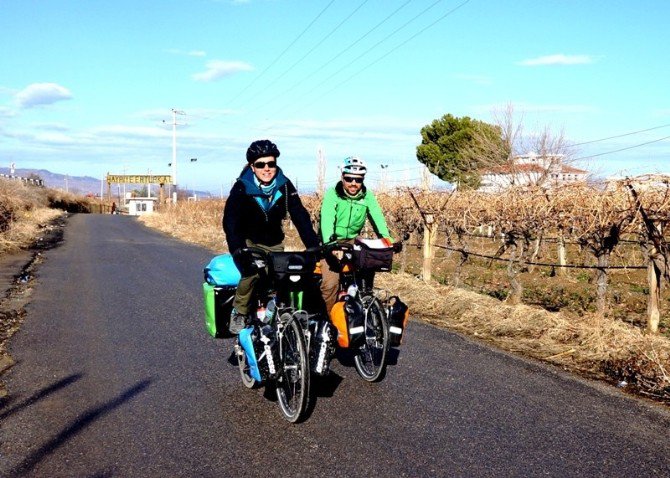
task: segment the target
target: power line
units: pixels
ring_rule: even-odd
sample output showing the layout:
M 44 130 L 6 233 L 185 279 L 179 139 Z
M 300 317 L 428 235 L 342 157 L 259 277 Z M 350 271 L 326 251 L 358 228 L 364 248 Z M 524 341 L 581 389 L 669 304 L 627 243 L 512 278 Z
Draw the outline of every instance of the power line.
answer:
M 284 56 L 289 49 L 302 37 L 325 12 L 334 2 L 336 0 L 331 0 L 320 12 L 309 24 L 272 62 L 241 91 L 228 103 L 232 104 L 257 81 Z
M 466 0 L 450 10 L 428 25 L 393 48 L 373 62 L 362 68 L 346 79 L 342 81 L 326 92 L 316 98 L 309 103 L 290 112 L 294 113 L 309 106 L 340 87 L 349 81 L 388 56 L 430 28 L 468 3 L 471 0 Z M 316 90 L 316 89 L 352 64 L 357 61 L 396 33 L 404 28 L 410 23 L 432 8 L 443 0 L 437 0 L 410 20 L 371 47 L 363 53 L 310 90 L 305 96 Z M 271 129 L 272 125 L 267 128 Z
M 666 124 L 664 125 L 658 126 L 636 131 L 617 135 L 599 139 L 578 143 L 573 144 L 570 146 L 579 146 L 594 143 L 627 136 L 633 135 L 658 129 L 665 128 L 670 126 L 670 124 Z
M 437 0 L 399 27 L 370 47 L 361 54 L 322 81 L 305 94 L 309 94 L 317 89 L 332 78 L 346 69 L 366 55 L 400 31 L 444 0 Z
M 467 0 L 450 10 L 440 17 L 401 43 L 373 62 L 355 73 L 345 80 L 340 83 L 320 97 L 318 99 L 330 93 L 355 77 L 364 71 L 371 67 L 391 54 L 439 22 L 459 9 L 471 0 Z M 426 11 L 441 0 L 439 0 L 425 10 Z M 418 15 L 424 14 L 422 13 Z
M 365 0 L 357 7 L 345 18 L 327 34 L 314 46 L 306 53 L 281 74 L 279 77 L 275 78 L 275 83 L 281 79 L 296 66 L 304 60 L 308 56 L 326 40 L 331 36 L 348 20 L 370 0 Z
M 615 153 L 632 149 L 659 142 L 670 138 L 670 135 L 662 138 L 635 145 L 611 151 L 601 153 L 582 157 L 576 158 L 575 157 L 575 161 L 580 160 L 588 159 L 596 157 Z
M 321 71 L 327 66 L 332 64 L 337 59 L 361 41 L 386 22 L 409 3 L 413 0 L 408 0 L 401 5 L 382 20 L 352 43 L 331 58 L 311 73 L 305 76 L 292 86 L 285 90 L 283 94 L 276 95 L 266 104 L 269 104 L 289 93 Z

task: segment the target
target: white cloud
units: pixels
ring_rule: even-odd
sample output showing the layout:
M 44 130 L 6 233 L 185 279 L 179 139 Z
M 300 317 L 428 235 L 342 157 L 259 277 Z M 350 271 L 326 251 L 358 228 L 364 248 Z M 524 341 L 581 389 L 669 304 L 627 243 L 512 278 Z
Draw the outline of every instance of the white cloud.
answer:
M 525 66 L 536 66 L 559 65 L 566 65 L 589 64 L 594 62 L 594 58 L 590 55 L 575 55 L 555 54 L 553 55 L 548 55 L 530 59 L 523 60 L 517 63 L 518 65 Z
M 7 107 L 0 106 L 0 118 L 10 118 L 15 116 L 16 115 L 15 111 Z
M 72 95 L 68 89 L 55 83 L 35 83 L 30 85 L 15 95 L 15 99 L 21 108 L 30 108 L 38 106 L 52 104 L 59 101 L 71 99 Z
M 253 70 L 253 67 L 247 63 L 240 61 L 233 61 L 213 60 L 206 63 L 206 71 L 192 75 L 192 78 L 196 81 L 208 82 L 213 81 L 244 71 L 249 71 Z

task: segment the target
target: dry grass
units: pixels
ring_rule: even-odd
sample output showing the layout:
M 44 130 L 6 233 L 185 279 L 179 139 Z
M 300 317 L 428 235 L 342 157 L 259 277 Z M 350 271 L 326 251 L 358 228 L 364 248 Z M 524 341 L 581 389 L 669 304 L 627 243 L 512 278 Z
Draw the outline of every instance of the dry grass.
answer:
M 628 384 L 627 389 L 670 403 L 670 341 L 667 337 L 647 335 L 639 328 L 623 322 L 593 314 L 575 315 L 559 312 L 552 312 L 525 305 L 508 305 L 494 298 L 458 288 L 420 281 L 415 276 L 407 274 L 379 274 L 376 285 L 394 292 L 409 303 L 413 319 L 424 321 L 484 340 L 506 350 L 549 362 L 584 375 Z M 210 248 L 216 254 L 226 250 L 221 225 L 223 200 L 194 203 L 182 203 L 178 206 L 166 208 L 162 213 L 140 218 L 147 224 L 184 240 Z M 289 233 L 291 246 L 295 241 L 294 234 Z M 304 201 L 314 207 L 312 199 L 307 197 Z
M 148 226 L 159 230 L 169 235 L 187 242 L 204 246 L 219 254 L 228 250 L 222 228 L 222 215 L 225 202 L 221 200 L 207 200 L 198 202 L 181 202 L 176 205 L 170 205 L 164 206 L 160 214 L 151 214 L 140 216 L 139 220 Z
M 12 180 L 0 180 L 0 254 L 8 254 L 28 247 L 40 238 L 43 229 L 52 221 L 63 214 L 63 210 L 51 208 L 55 204 L 84 204 L 85 200 L 78 198 L 74 195 L 26 185 L 18 181 Z
M 578 317 L 523 305 L 507 305 L 493 298 L 465 290 L 433 283 L 427 284 L 408 274 L 380 274 L 376 282 L 379 287 L 391 290 L 407 301 L 414 316 L 427 322 L 482 339 L 506 350 L 556 364 L 566 369 L 597 378 L 626 382 L 638 392 L 670 402 L 670 341 L 666 337 L 650 335 L 634 326 L 593 314 Z

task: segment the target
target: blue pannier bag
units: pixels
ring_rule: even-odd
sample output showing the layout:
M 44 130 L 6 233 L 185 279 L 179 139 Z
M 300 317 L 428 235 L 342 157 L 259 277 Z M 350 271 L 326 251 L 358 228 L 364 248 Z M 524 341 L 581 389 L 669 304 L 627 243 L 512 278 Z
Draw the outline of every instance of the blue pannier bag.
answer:
M 238 285 L 241 275 L 234 262 L 231 254 L 226 253 L 214 257 L 204 269 L 205 281 L 209 284 L 216 286 L 231 286 L 235 287 Z
M 240 274 L 234 263 L 231 254 L 223 254 L 214 257 L 204 269 L 204 277 L 203 290 L 206 330 L 212 337 L 221 338 L 231 337 L 229 330 L 229 323 L 232 310 L 232 304 L 240 278 Z

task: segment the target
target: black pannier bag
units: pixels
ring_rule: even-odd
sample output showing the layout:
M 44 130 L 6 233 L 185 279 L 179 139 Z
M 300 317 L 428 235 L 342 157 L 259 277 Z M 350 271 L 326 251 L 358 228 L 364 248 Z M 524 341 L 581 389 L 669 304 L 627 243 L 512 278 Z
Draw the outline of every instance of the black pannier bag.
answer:
M 396 296 L 391 296 L 388 301 L 388 310 L 387 308 L 389 326 L 390 346 L 396 347 L 402 344 L 402 340 L 409 316 L 409 310 L 407 305 Z
M 385 272 L 391 271 L 394 251 L 393 247 L 386 245 L 384 240 L 368 240 L 356 239 L 354 246 L 354 253 L 355 263 L 358 270 Z
M 364 324 L 365 320 L 365 313 L 360 302 L 347 295 L 344 301 L 344 313 L 347 325 L 348 343 L 348 348 L 356 348 L 363 344 L 365 340 L 365 328 Z

